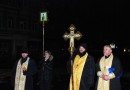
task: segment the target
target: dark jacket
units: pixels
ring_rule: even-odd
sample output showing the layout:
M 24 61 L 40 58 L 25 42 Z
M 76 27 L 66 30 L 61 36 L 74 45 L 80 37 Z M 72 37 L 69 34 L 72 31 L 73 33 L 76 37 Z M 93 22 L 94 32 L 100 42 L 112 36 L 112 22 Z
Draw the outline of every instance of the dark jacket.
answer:
M 41 70 L 42 75 L 40 76 L 42 77 L 46 80 L 48 80 L 52 78 L 53 66 L 53 56 L 51 56 L 47 61 L 43 60 L 40 62 L 41 66 L 40 70 Z
M 40 81 L 39 79 L 40 83 L 40 90 L 50 90 L 52 86 L 53 72 L 53 56 L 52 56 L 46 61 L 43 59 L 40 63 L 41 68 L 40 69 Z

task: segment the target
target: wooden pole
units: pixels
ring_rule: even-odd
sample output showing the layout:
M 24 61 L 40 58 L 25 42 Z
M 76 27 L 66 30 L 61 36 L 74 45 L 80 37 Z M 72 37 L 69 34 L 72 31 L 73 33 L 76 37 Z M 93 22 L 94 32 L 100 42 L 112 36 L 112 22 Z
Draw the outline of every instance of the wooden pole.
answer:
M 43 54 L 44 52 L 44 43 L 45 45 L 44 36 L 44 20 L 43 23 Z

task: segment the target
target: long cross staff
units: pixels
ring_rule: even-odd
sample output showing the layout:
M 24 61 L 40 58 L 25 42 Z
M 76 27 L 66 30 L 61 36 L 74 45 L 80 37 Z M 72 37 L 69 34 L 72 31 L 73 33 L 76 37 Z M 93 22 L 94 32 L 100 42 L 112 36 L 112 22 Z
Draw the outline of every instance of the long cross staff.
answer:
M 70 33 L 71 34 L 65 33 L 63 36 L 63 37 L 65 40 L 70 39 L 69 49 L 71 57 L 72 57 L 75 47 L 74 46 L 74 39 L 76 38 L 78 41 L 82 36 L 82 35 L 78 30 L 77 33 L 74 33 L 75 28 L 76 29 L 74 25 L 73 24 L 69 27 Z M 71 60 L 71 70 L 72 82 L 71 81 L 72 85 L 72 90 L 76 90 L 74 88 L 74 84 L 73 71 L 73 60 Z

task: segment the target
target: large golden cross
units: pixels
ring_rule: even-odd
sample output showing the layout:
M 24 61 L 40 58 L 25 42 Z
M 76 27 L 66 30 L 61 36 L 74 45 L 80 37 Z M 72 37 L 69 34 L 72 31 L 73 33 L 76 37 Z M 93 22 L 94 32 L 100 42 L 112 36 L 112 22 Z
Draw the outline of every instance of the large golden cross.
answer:
M 82 36 L 82 35 L 78 30 L 76 33 L 74 32 L 76 28 L 75 27 L 72 23 L 69 28 L 70 32 L 68 35 L 67 31 L 63 36 L 63 37 L 65 40 L 70 39 L 69 48 L 69 50 L 71 55 L 71 57 L 73 53 L 75 48 L 74 45 L 74 39 L 75 39 L 79 40 Z

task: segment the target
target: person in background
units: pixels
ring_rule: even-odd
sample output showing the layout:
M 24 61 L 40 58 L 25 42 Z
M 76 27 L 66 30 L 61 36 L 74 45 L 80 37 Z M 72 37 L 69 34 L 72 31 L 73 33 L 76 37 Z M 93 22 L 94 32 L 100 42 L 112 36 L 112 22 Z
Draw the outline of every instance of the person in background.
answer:
M 43 54 L 43 58 L 40 63 L 41 68 L 40 69 L 40 73 L 41 71 L 40 76 L 40 90 L 51 90 L 52 86 L 53 71 L 53 56 L 50 51 L 45 51 Z

